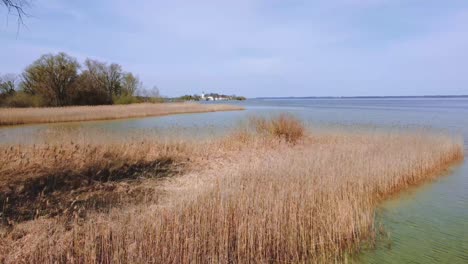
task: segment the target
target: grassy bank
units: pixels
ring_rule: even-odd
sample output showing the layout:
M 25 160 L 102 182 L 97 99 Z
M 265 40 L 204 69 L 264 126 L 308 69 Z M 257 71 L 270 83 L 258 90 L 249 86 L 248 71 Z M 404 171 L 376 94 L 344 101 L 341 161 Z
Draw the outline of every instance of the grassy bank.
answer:
M 2 262 L 42 263 L 46 262 L 105 263 L 183 263 L 310 262 L 321 263 L 342 262 L 346 254 L 358 251 L 363 242 L 372 242 L 375 235 L 374 210 L 380 201 L 413 185 L 438 177 L 453 164 L 463 159 L 463 142 L 456 138 L 428 133 L 340 132 L 313 134 L 291 117 L 284 116 L 275 120 L 253 119 L 249 126 L 221 139 L 198 141 L 161 142 L 151 139 L 114 144 L 102 144 L 65 141 L 59 144 L 25 147 L 13 146 L 0 149 L 0 160 L 4 165 L 0 169 L 3 230 L 0 240 L 0 252 Z
M 196 113 L 222 111 L 242 110 L 243 108 L 237 106 L 225 105 L 210 105 L 190 103 L 178 103 L 148 104 L 143 103 L 141 104 L 119 105 L 85 106 L 55 107 L 49 108 L 0 108 L 0 126 L 39 123 L 69 122 L 78 121 L 105 120 L 116 119 L 166 115 L 186 113 Z

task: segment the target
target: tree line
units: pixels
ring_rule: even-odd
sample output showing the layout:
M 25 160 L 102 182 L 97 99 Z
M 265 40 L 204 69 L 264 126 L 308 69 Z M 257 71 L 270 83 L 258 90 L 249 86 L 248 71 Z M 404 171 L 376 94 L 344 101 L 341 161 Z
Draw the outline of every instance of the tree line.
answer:
M 8 74 L 0 75 L 0 105 L 15 107 L 42 106 L 92 105 L 123 103 L 133 103 L 160 96 L 156 87 L 152 90 L 144 90 L 141 82 L 137 76 L 130 72 L 124 71 L 121 65 L 114 63 L 107 63 L 89 59 L 85 60 L 84 65 L 80 65 L 77 59 L 62 52 L 57 54 L 47 54 L 43 55 L 26 68 L 21 75 Z M 142 96 L 135 96 L 137 92 Z

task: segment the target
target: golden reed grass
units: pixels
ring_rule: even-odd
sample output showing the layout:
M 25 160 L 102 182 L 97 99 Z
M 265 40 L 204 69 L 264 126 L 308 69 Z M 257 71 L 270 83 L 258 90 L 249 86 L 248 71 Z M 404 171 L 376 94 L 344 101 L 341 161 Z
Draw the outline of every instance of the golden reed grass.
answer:
M 282 139 L 290 143 L 294 143 L 303 137 L 305 129 L 304 125 L 298 120 L 292 116 L 288 114 L 280 114 L 278 117 L 269 119 L 257 117 L 252 117 L 249 121 L 250 126 L 254 128 L 257 133 L 261 134 L 265 134 Z
M 243 108 L 237 106 L 214 104 L 178 103 L 169 103 L 157 104 L 141 103 L 143 104 L 119 105 L 87 106 L 56 107 L 46 108 L 0 108 L 0 126 L 39 123 L 68 122 L 79 121 L 104 120 L 127 118 L 170 115 L 173 114 L 224 111 L 242 110 Z
M 94 212 L 81 219 L 66 221 L 59 217 L 43 217 L 15 224 L 4 231 L 0 243 L 1 261 L 7 263 L 249 263 L 340 263 L 346 261 L 346 256 L 357 251 L 364 241 L 372 241 L 374 234 L 374 209 L 381 200 L 410 186 L 437 177 L 456 162 L 463 159 L 463 143 L 460 139 L 427 133 L 339 132 L 312 135 L 306 131 L 292 143 L 285 136 L 275 137 L 268 133 L 253 133 L 246 130 L 221 139 L 201 143 L 187 142 L 164 146 L 159 143 L 144 144 L 143 152 L 154 153 L 147 156 L 136 154 L 134 161 L 141 159 L 151 160 L 166 156 L 176 157 L 190 164 L 180 176 L 167 179 L 152 191 L 165 193 L 162 199 L 115 208 L 106 213 Z M 26 155 L 31 160 L 47 157 L 43 163 L 25 167 L 11 164 L 4 181 L 22 177 L 25 171 L 32 177 L 43 177 L 43 172 L 53 168 L 54 156 L 46 152 L 10 149 L 3 149 L 2 162 L 8 156 Z M 122 148 L 116 146 L 110 147 L 105 151 L 120 153 L 124 150 L 139 153 L 140 144 L 134 143 Z M 81 172 L 89 161 L 81 161 L 70 167 Z M 101 156 L 105 164 L 107 155 L 92 155 L 94 163 L 99 167 Z M 122 154 L 123 160 L 133 155 Z M 33 172 L 41 166 L 42 173 Z M 12 170 L 17 167 L 17 176 Z M 15 158 L 8 158 L 9 164 Z M 254 130 L 259 128 L 254 122 Z

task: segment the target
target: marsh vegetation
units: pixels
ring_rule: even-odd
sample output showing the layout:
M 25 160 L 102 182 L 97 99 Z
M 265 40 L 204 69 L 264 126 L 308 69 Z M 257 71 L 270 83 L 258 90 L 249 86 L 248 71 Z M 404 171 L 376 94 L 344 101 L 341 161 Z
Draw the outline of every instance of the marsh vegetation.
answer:
M 372 244 L 375 238 L 374 210 L 382 200 L 411 186 L 438 177 L 452 165 L 464 158 L 462 139 L 426 132 L 354 132 L 332 131 L 325 133 L 313 133 L 294 117 L 283 115 L 274 119 L 252 118 L 248 125 L 223 138 L 200 140 L 161 141 L 147 137 L 112 143 L 100 143 L 63 137 L 60 142 L 30 146 L 2 146 L 0 150 L 0 179 L 2 188 L 0 199 L 3 205 L 0 245 L 1 261 L 7 263 L 46 263 L 50 262 L 95 263 L 185 263 L 308 262 L 317 263 L 344 262 L 347 255 L 358 252 L 363 244 Z
M 236 106 L 213 104 L 213 105 L 190 103 L 168 103 L 162 104 L 140 103 L 142 104 L 119 105 L 83 106 L 57 107 L 41 108 L 0 108 L 0 126 L 40 123 L 73 122 L 80 121 L 103 120 L 155 116 L 160 116 L 185 113 L 199 113 L 206 112 L 227 111 L 242 110 L 242 107 Z

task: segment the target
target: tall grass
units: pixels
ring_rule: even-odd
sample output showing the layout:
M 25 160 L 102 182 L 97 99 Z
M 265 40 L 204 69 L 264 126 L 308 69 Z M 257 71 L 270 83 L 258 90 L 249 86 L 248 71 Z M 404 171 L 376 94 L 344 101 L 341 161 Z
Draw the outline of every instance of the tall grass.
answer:
M 344 262 L 346 255 L 357 251 L 364 242 L 372 242 L 374 235 L 374 209 L 381 200 L 410 186 L 439 176 L 453 164 L 463 158 L 463 142 L 456 138 L 428 133 L 397 133 L 369 132 L 353 133 L 337 132 L 312 135 L 305 130 L 301 138 L 295 138 L 295 145 L 285 140 L 283 132 L 271 134 L 240 132 L 221 139 L 202 143 L 188 142 L 171 145 L 163 156 L 175 156 L 187 163 L 181 176 L 167 180 L 152 191 L 164 193 L 164 198 L 112 209 L 107 213 L 92 213 L 82 220 L 65 221 L 60 218 L 43 218 L 16 224 L 0 238 L 0 252 L 3 262 L 46 263 L 62 262 L 73 263 L 257 263 L 323 263 Z M 31 175 L 37 165 L 22 169 L 18 162 L 11 166 L 4 181 L 9 182 L 16 177 L 22 177 L 27 170 Z M 13 149 L 3 149 L 4 155 L 24 155 L 39 161 L 44 152 L 33 151 L 26 155 Z M 147 142 L 140 153 L 145 153 L 154 146 L 153 152 L 164 147 L 156 143 Z M 148 156 L 136 155 L 136 160 L 154 160 L 162 156 L 157 154 Z M 92 155 L 96 164 L 106 163 L 106 155 Z M 72 165 L 74 171 L 83 171 L 83 166 Z M 134 151 L 137 142 L 124 148 Z M 48 154 L 47 163 L 53 164 L 54 158 Z M 115 148 L 117 158 L 123 148 Z M 121 154 L 124 160 L 134 155 Z M 19 169 L 16 176 L 13 171 L 15 167 Z
M 290 143 L 295 143 L 302 138 L 305 132 L 305 127 L 301 121 L 288 114 L 281 114 L 274 118 L 267 119 L 262 117 L 252 117 L 249 122 L 251 126 L 255 129 L 257 133 L 282 139 Z
M 143 104 L 119 105 L 85 106 L 58 107 L 46 108 L 0 108 L 0 126 L 39 123 L 67 122 L 76 121 L 102 120 L 139 117 L 168 115 L 173 114 L 224 111 L 242 110 L 241 107 L 226 105 L 212 105 L 189 103 L 173 103 L 155 104 L 141 103 Z

